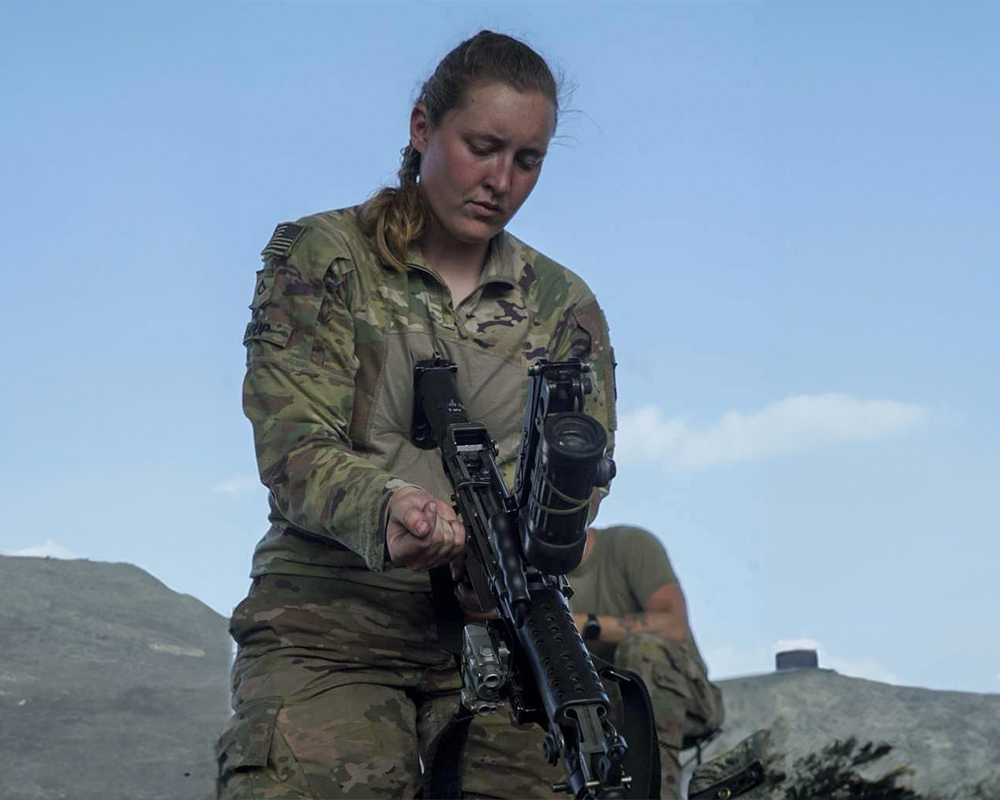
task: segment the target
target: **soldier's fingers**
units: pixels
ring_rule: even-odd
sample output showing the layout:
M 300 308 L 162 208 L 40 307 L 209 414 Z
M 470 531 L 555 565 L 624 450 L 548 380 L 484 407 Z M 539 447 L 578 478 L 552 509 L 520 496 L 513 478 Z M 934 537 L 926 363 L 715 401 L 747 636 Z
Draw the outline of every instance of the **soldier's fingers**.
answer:
M 432 534 L 424 539 L 426 548 L 421 560 L 426 559 L 428 566 L 425 568 L 431 568 L 448 563 L 455 556 L 455 533 L 450 524 L 439 517 L 437 526 Z
M 425 537 L 434 531 L 436 519 L 436 515 L 429 514 L 424 508 L 418 505 L 413 505 L 406 509 L 403 513 L 400 521 L 407 530 L 419 537 Z
M 442 533 L 441 544 L 438 554 L 444 564 L 451 561 L 464 551 L 465 541 L 464 529 L 458 524 L 454 522 L 444 522 L 444 528 Z
M 423 505 L 423 513 L 429 527 L 429 531 L 434 531 L 439 524 L 438 505 L 437 501 L 429 495 Z
M 457 518 L 450 522 L 454 534 L 455 548 L 464 552 L 466 541 L 466 530 L 464 524 Z
M 423 541 L 408 533 L 405 533 L 400 536 L 393 538 L 390 549 L 390 555 L 393 561 L 397 563 L 403 564 L 413 569 L 418 569 L 420 568 L 416 563 L 424 551 Z
M 445 523 L 450 529 L 449 534 L 442 541 L 442 545 L 438 553 L 440 563 L 454 563 L 456 559 L 463 559 L 462 565 L 457 568 L 452 568 L 453 575 L 464 574 L 464 556 L 466 540 L 464 526 L 457 522 Z
M 437 530 L 424 538 L 410 537 L 412 544 L 411 551 L 413 555 L 408 565 L 411 569 L 420 570 L 430 569 L 446 563 L 450 560 L 451 546 L 444 536 L 441 531 Z
M 435 523 L 438 500 L 424 490 L 417 487 L 405 487 L 395 492 L 391 497 L 389 503 L 389 517 L 391 521 L 395 521 L 402 525 L 409 531 L 419 536 L 423 536 L 432 531 Z
M 439 503 L 439 514 L 445 519 L 450 522 L 452 522 L 458 519 L 458 514 L 450 504 L 444 503 Z
M 436 560 L 440 561 L 447 556 L 453 548 L 454 544 L 454 533 L 450 523 L 438 516 L 429 548 Z

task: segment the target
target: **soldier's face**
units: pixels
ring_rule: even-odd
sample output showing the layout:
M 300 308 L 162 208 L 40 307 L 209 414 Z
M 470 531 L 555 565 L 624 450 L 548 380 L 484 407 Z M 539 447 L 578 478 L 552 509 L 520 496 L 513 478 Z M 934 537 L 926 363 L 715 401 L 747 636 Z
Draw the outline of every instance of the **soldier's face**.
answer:
M 443 233 L 462 243 L 475 244 L 487 242 L 507 224 L 530 194 L 539 178 L 542 162 L 555 128 L 555 110 L 550 100 L 541 93 L 521 93 L 503 83 L 489 83 L 468 91 L 465 104 L 448 112 L 439 126 L 431 126 L 422 105 L 415 106 L 411 115 L 411 143 L 422 155 L 420 179 L 424 194 Z

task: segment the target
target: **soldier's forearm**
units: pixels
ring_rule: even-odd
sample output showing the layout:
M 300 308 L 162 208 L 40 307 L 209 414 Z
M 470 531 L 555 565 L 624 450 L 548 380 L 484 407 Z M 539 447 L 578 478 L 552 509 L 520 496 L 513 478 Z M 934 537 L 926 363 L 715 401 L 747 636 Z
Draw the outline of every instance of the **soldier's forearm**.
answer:
M 294 526 L 322 538 L 329 538 L 364 558 L 370 569 L 379 570 L 385 567 L 384 512 L 386 491 L 409 485 L 382 471 L 355 455 L 323 442 L 316 444 L 308 440 L 286 455 L 261 469 L 262 481 L 271 491 L 272 500 L 283 517 Z
M 646 633 L 670 639 L 686 640 L 690 632 L 684 616 L 669 612 L 638 612 L 620 615 L 598 615 L 597 620 L 600 625 L 599 643 L 618 644 L 632 633 Z M 581 630 L 587 619 L 586 614 L 575 614 L 574 619 Z

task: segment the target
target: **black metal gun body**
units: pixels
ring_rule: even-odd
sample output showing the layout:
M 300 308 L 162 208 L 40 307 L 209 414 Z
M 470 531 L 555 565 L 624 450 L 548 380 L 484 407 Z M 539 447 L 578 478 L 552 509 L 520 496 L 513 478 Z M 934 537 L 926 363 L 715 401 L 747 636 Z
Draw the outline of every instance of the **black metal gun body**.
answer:
M 580 563 L 585 542 L 587 508 L 594 485 L 605 485 L 613 475 L 613 464 L 605 458 L 606 434 L 597 421 L 582 412 L 587 366 L 578 362 L 540 363 L 531 369 L 532 381 L 514 493 L 509 490 L 496 462 L 496 445 L 483 425 L 471 422 L 457 395 L 454 364 L 438 358 L 416 364 L 413 439 L 419 447 L 440 447 L 444 470 L 454 490 L 453 500 L 467 528 L 466 569 L 482 609 L 498 612 L 496 620 L 464 626 L 462 703 L 477 714 L 495 712 L 507 701 L 516 723 L 536 722 L 546 730 L 545 749 L 551 764 L 562 759 L 566 780 L 556 786 L 577 798 L 625 798 L 630 780 L 622 768 L 627 744 L 610 723 L 608 697 L 566 603 L 570 588 L 564 574 Z

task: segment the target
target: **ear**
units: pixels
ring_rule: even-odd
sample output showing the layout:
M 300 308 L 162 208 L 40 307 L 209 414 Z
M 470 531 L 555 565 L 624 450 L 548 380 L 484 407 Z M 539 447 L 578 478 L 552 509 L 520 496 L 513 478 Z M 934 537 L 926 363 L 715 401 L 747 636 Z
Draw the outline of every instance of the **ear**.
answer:
M 411 111 L 410 122 L 410 144 L 422 155 L 426 152 L 428 137 L 431 126 L 428 116 L 426 106 L 421 103 L 417 103 Z

